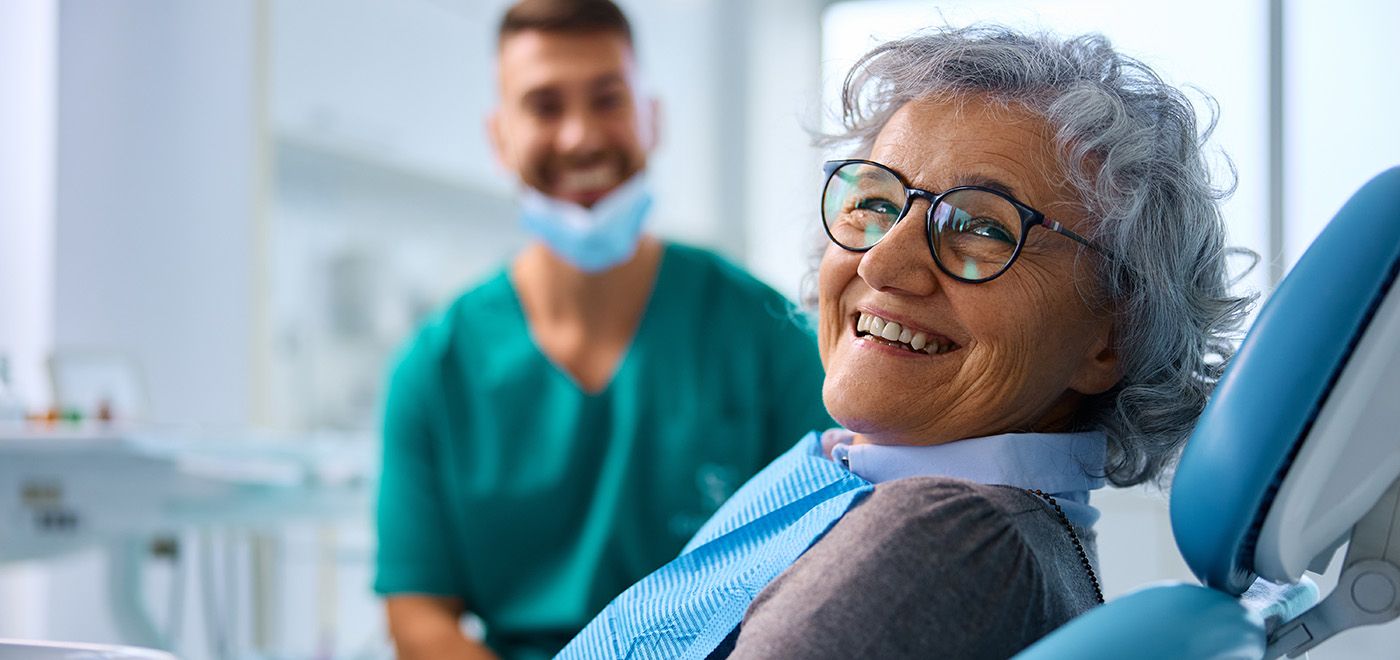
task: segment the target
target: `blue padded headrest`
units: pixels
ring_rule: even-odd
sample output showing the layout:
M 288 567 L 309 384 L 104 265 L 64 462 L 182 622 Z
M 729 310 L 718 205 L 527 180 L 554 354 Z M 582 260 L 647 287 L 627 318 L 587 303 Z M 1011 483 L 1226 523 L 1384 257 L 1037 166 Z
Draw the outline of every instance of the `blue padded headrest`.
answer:
M 1254 581 L 1254 543 L 1279 484 L 1381 298 L 1389 288 L 1400 265 L 1400 170 L 1399 166 L 1379 174 L 1354 194 L 1319 236 L 1268 300 L 1218 385 L 1184 451 L 1173 482 L 1170 507 L 1173 532 L 1184 559 L 1203 584 L 1238 596 Z

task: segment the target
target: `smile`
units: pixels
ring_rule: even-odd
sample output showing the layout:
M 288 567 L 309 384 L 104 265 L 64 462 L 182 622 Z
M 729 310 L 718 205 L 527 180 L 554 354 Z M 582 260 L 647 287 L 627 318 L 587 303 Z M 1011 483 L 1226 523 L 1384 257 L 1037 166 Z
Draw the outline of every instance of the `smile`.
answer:
M 856 317 L 854 330 L 855 336 L 913 352 L 931 355 L 940 355 L 959 348 L 959 345 L 948 338 L 906 328 L 897 323 L 869 313 L 859 312 Z

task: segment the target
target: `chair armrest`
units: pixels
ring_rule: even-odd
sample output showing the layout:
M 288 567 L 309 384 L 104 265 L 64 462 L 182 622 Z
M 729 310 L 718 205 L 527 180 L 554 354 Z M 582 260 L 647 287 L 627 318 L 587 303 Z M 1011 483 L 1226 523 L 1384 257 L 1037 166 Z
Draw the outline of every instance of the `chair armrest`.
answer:
M 1234 598 L 1221 592 L 1195 585 L 1172 584 L 1147 587 L 1116 599 L 1074 619 L 1016 656 L 1016 660 L 1106 660 L 1130 657 L 1142 660 L 1175 660 L 1217 658 L 1258 660 L 1263 657 L 1266 646 L 1265 626 L 1261 618 Z

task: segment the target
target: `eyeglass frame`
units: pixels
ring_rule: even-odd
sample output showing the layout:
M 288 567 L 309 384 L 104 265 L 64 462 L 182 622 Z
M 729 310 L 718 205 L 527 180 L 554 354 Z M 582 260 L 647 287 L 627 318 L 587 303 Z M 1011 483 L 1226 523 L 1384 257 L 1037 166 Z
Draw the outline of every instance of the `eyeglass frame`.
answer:
M 955 186 L 939 193 L 910 186 L 901 174 L 885 164 L 865 159 L 841 159 L 825 161 L 823 165 L 824 178 L 821 203 L 821 213 L 824 232 L 835 245 L 847 251 L 865 253 L 877 245 L 909 214 L 915 198 L 929 200 L 929 208 L 925 215 L 925 240 L 935 265 L 945 274 L 960 282 L 978 284 L 992 281 L 1008 271 L 1019 257 L 1032 227 L 1039 226 L 1064 236 L 1112 260 L 1114 255 L 1087 238 L 1075 232 L 1004 191 L 980 185 Z M 969 190 L 991 193 L 1010 203 L 1021 216 L 1022 227 L 1014 250 L 1001 269 L 991 276 L 980 279 L 968 279 L 953 273 L 941 260 L 933 243 L 933 214 L 939 203 L 950 194 Z M 902 209 L 888 231 L 872 244 L 862 248 L 850 248 L 834 237 L 826 215 L 826 197 L 832 178 L 840 168 L 853 164 L 871 165 L 889 173 L 904 187 L 906 198 Z

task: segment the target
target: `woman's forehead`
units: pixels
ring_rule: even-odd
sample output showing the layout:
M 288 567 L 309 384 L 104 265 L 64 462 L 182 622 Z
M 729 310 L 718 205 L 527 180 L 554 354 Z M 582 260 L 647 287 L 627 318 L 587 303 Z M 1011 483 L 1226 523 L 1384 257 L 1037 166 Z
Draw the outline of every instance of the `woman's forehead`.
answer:
M 951 100 L 920 100 L 907 103 L 896 111 L 877 136 L 872 151 L 872 159 L 892 166 L 916 186 L 974 185 L 981 182 L 955 179 L 976 179 L 999 182 L 1025 193 L 1050 172 L 1045 167 L 1057 165 L 1051 131 L 1044 121 L 1024 109 L 974 97 L 963 97 Z

